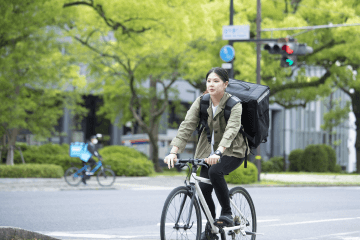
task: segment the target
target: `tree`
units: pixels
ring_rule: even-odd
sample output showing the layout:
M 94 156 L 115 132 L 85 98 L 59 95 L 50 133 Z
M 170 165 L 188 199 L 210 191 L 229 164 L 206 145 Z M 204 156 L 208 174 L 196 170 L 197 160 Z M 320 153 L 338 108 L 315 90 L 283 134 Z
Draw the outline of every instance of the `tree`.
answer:
M 158 162 L 158 131 L 160 117 L 168 107 L 169 97 L 170 92 L 174 92 L 171 87 L 174 82 L 181 78 L 191 78 L 196 70 L 204 72 L 211 67 L 211 61 L 201 58 L 205 55 L 200 52 L 196 45 L 198 41 L 204 42 L 213 35 L 210 16 L 206 16 L 207 10 L 203 5 L 206 1 L 141 1 L 102 1 L 72 1 L 64 4 L 64 11 L 72 8 L 73 14 L 67 28 L 69 36 L 71 36 L 84 47 L 80 49 L 73 49 L 73 53 L 79 56 L 86 56 L 80 60 L 89 65 L 89 75 L 95 81 L 89 86 L 104 97 L 104 105 L 99 113 L 104 114 L 114 123 L 121 112 L 122 116 L 119 126 L 134 118 L 143 131 L 148 134 L 151 146 L 151 158 L 155 166 L 155 171 L 161 171 Z M 146 79 L 150 85 L 145 86 Z
M 333 128 L 337 126 L 341 123 L 346 119 L 348 118 L 348 115 L 350 111 L 350 108 L 351 102 L 348 101 L 345 106 L 341 106 L 340 103 L 340 99 L 333 99 L 333 93 L 331 93 L 329 99 L 328 103 L 325 104 L 328 110 L 329 111 L 324 114 L 324 124 L 320 126 L 323 130 L 328 131 L 329 141 L 329 145 L 334 146 L 332 145 L 337 145 L 340 143 L 338 142 L 333 142 L 332 137 L 333 133 Z
M 271 89 L 271 100 L 280 104 L 286 108 L 301 106 L 305 107 L 307 103 L 329 95 L 333 89 L 339 88 L 350 96 L 352 108 L 356 116 L 357 136 L 355 146 L 357 153 L 357 170 L 360 174 L 360 84 L 358 71 L 360 64 L 359 43 L 360 26 L 350 27 L 320 29 L 308 31 L 295 30 L 266 32 L 262 33 L 261 38 L 282 38 L 291 35 L 301 43 L 306 43 L 314 49 L 313 53 L 305 56 L 298 56 L 298 66 L 294 69 L 280 67 L 280 55 L 271 55 L 266 51 L 262 51 L 261 70 L 261 76 L 262 84 L 268 85 Z M 324 0 L 298 0 L 294 1 L 286 0 L 282 1 L 262 0 L 262 28 L 279 28 L 335 24 L 351 24 L 360 22 L 360 2 L 355 0 L 336 0 L 331 2 Z M 254 43 L 234 43 L 236 57 L 234 65 L 235 78 L 251 82 L 256 82 L 256 52 Z M 256 1 L 234 1 L 235 6 L 234 25 L 250 24 L 250 38 L 256 37 Z M 306 74 L 305 68 L 307 65 L 320 66 L 325 69 L 325 74 L 319 78 L 309 78 Z M 228 10 L 223 14 L 213 15 L 219 26 L 228 25 Z M 225 0 L 212 3 L 222 9 L 228 9 L 228 4 Z M 223 40 L 219 42 L 217 49 L 226 44 Z M 218 40 L 222 32 L 218 32 Z
M 286 107 L 291 107 L 299 105 L 305 106 L 307 102 L 319 99 L 319 97 L 329 95 L 333 89 L 339 88 L 350 96 L 351 99 L 352 109 L 357 117 L 356 125 L 357 127 L 357 139 L 355 145 L 357 153 L 357 170 L 360 174 L 360 125 L 359 121 L 360 111 L 360 103 L 359 99 L 360 91 L 360 82 L 356 73 L 360 65 L 360 59 L 359 57 L 360 49 L 358 48 L 359 42 L 360 27 L 344 27 L 342 28 L 333 28 L 299 32 L 295 31 L 277 32 L 274 37 L 283 37 L 286 35 L 291 35 L 296 36 L 297 40 L 302 43 L 306 43 L 314 48 L 313 53 L 306 56 L 298 57 L 298 68 L 303 70 L 294 78 L 294 70 L 276 68 L 274 60 L 269 54 L 264 54 L 264 61 L 266 65 L 273 61 L 272 68 L 266 66 L 263 75 L 263 80 L 271 87 L 274 100 Z M 284 12 L 284 14 L 272 19 L 263 17 L 263 28 L 294 26 L 302 26 L 325 25 L 330 23 L 337 24 L 350 24 L 359 22 L 360 4 L 358 1 L 349 1 L 339 0 L 330 2 L 321 0 L 315 1 L 304 0 L 280 3 L 270 2 L 267 3 L 277 9 L 277 13 Z M 305 74 L 304 65 L 314 65 L 323 67 L 325 74 L 319 78 L 308 78 Z M 264 37 L 270 37 L 270 34 L 264 34 Z M 337 120 L 333 118 L 331 121 Z
M 7 164 L 13 165 L 13 151 L 17 136 L 22 129 L 26 129 L 35 134 L 49 136 L 57 124 L 57 120 L 61 117 L 64 106 L 76 102 L 76 97 L 63 91 L 66 83 L 71 77 L 75 82 L 83 79 L 78 75 L 78 68 L 71 65 L 70 58 L 62 55 L 59 41 L 55 26 L 58 22 L 55 16 L 58 9 L 53 7 L 53 2 L 42 0 L 33 1 L 27 0 L 7 0 L 0 3 L 1 20 L 0 27 L 0 103 L 0 138 L 8 149 Z

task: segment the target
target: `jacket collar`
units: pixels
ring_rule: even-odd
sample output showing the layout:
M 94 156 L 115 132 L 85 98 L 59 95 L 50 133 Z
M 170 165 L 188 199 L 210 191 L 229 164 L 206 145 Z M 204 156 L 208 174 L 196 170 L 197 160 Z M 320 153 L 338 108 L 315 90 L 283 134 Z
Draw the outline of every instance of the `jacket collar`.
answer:
M 210 96 L 209 103 L 209 108 L 207 109 L 208 115 L 208 116 L 213 116 L 212 118 L 210 119 L 212 119 L 218 115 L 225 107 L 227 101 L 231 96 L 231 94 L 230 94 L 226 92 L 225 92 L 223 96 L 220 101 L 216 111 L 215 116 L 214 116 L 213 115 L 212 110 L 212 101 Z

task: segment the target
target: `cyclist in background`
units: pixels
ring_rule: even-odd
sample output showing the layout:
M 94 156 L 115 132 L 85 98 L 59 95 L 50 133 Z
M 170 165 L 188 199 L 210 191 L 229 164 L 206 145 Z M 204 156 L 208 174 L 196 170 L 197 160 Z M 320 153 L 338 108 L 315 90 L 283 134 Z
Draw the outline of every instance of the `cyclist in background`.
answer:
M 94 156 L 101 160 L 103 159 L 96 149 L 96 145 L 98 142 L 98 136 L 100 139 L 101 135 L 102 134 L 98 134 L 90 137 L 90 141 L 86 142 L 88 143 L 87 150 Z M 88 162 L 90 165 L 90 169 L 84 173 L 84 175 L 82 179 L 82 181 L 86 186 L 86 179 L 91 178 L 87 175 L 91 175 L 94 173 L 90 172 L 91 170 L 97 163 L 91 156 L 87 163 L 85 162 L 83 162 L 83 166 L 85 166 Z

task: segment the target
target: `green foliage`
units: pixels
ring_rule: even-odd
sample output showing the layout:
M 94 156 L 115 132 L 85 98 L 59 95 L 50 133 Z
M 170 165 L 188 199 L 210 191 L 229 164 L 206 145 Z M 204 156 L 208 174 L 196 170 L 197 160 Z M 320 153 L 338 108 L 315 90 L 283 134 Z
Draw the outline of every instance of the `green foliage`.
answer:
M 296 149 L 292 151 L 291 151 L 288 158 L 290 163 L 290 169 L 288 170 L 297 172 L 301 171 L 301 166 L 302 168 L 301 161 L 301 157 L 304 151 L 303 149 Z
M 305 149 L 301 157 L 301 161 L 302 171 L 311 172 L 327 172 L 328 170 L 328 155 L 326 150 L 320 145 L 308 145 Z
M 233 171 L 228 175 L 225 175 L 225 179 L 227 183 L 238 184 L 248 184 L 252 183 L 257 182 L 258 178 L 258 170 L 254 164 L 250 162 L 247 163 L 247 168 L 245 168 L 244 169 L 243 164 L 239 167 Z
M 102 156 L 104 160 L 104 165 L 110 165 L 112 170 L 114 171 L 117 176 L 148 176 L 154 172 L 154 167 L 153 163 L 149 160 L 147 158 L 144 154 L 132 148 L 127 147 L 123 146 L 108 146 L 98 151 Z
M 347 101 L 345 106 L 340 106 L 340 101 L 338 100 L 334 103 L 330 105 L 335 105 L 330 107 L 329 111 L 324 114 L 323 119 L 324 117 L 324 122 L 321 126 L 322 129 L 328 131 L 339 125 L 341 123 L 346 119 L 348 118 L 348 115 L 351 110 L 350 109 L 351 102 Z
M 24 129 L 29 130 L 33 134 L 48 137 L 55 132 L 54 126 L 58 125 L 58 120 L 63 114 L 64 106 L 76 111 L 80 116 L 84 109 L 75 103 L 81 102 L 81 97 L 68 90 L 72 88 L 71 81 L 78 81 L 86 79 L 79 74 L 79 66 L 75 66 L 72 58 L 62 54 L 61 49 L 66 45 L 66 41 L 59 41 L 61 37 L 57 25 L 63 25 L 64 21 L 61 15 L 62 4 L 61 0 L 48 1 L 44 0 L 5 0 L 0 2 L 0 34 L 1 38 L 0 45 L 0 112 L 5 113 L 0 115 L 0 137 L 6 134 L 9 140 L 8 144 L 13 145 L 20 130 Z
M 342 169 L 340 165 L 336 164 L 334 168 L 333 172 L 337 173 L 341 173 L 342 171 Z
M 62 167 L 64 171 L 73 165 L 70 163 L 81 163 L 81 160 L 77 158 L 71 158 L 69 155 L 69 145 L 67 144 L 57 145 L 59 144 L 53 144 L 46 144 L 39 146 L 28 146 L 27 150 L 23 152 L 23 156 L 26 164 L 32 163 L 43 164 L 54 164 Z M 14 156 L 14 164 L 18 164 L 22 163 L 19 151 L 15 151 Z
M 271 158 L 267 161 L 261 161 L 261 172 L 283 172 L 284 162 L 284 158 L 280 156 L 276 156 Z
M 52 164 L 18 164 L 13 166 L 7 165 L 0 165 L 0 177 L 3 178 L 59 178 L 63 177 L 64 173 L 64 170 L 59 166 Z
M 335 172 L 335 169 L 337 160 L 336 156 L 336 152 L 331 146 L 324 144 L 320 146 L 322 146 L 323 147 L 327 154 L 328 166 L 328 171 L 333 172 Z

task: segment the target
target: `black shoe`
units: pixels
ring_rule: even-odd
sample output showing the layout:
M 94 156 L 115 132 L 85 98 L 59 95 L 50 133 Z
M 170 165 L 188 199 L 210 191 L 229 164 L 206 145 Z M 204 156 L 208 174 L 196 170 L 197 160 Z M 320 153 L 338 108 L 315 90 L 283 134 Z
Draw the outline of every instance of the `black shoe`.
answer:
M 82 178 L 82 181 L 85 186 L 86 184 L 86 180 L 84 175 Z
M 205 231 L 201 233 L 200 240 L 217 240 L 220 238 L 215 234 L 211 233 L 211 226 L 209 222 L 208 221 L 205 227 Z
M 231 214 L 224 214 L 219 217 L 219 219 L 215 220 L 214 224 L 221 227 L 230 227 L 234 226 L 234 222 L 233 218 Z

